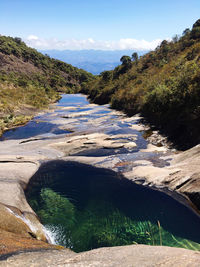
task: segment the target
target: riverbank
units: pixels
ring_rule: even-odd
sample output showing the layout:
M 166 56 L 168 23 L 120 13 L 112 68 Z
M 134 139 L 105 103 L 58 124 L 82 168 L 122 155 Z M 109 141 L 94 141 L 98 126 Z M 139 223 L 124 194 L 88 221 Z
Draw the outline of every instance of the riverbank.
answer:
M 100 106 L 92 104 L 88 104 L 85 98 L 77 94 L 74 100 L 73 96 L 69 96 L 66 103 L 61 101 L 60 104 L 51 106 L 50 113 L 34 118 L 39 130 L 44 126 L 44 132 L 30 132 L 33 136 L 25 137 L 19 137 L 23 127 L 19 128 L 10 136 L 5 134 L 4 138 L 8 139 L 0 143 L 0 201 L 4 207 L 8 207 L 12 212 L 6 210 L 6 215 L 12 217 L 15 225 L 19 219 L 27 238 L 34 240 L 33 236 L 38 239 L 46 240 L 46 236 L 39 221 L 27 202 L 24 194 L 24 190 L 32 177 L 40 167 L 43 162 L 48 162 L 54 160 L 75 161 L 81 163 L 89 164 L 101 168 L 107 168 L 122 174 L 127 178 L 143 185 L 152 186 L 161 190 L 168 188 L 171 192 L 176 191 L 190 198 L 197 207 L 199 190 L 198 178 L 199 168 L 198 164 L 199 160 L 199 148 L 198 146 L 186 152 L 177 154 L 166 147 L 159 147 L 149 143 L 142 137 L 144 128 L 142 124 L 138 124 L 141 118 L 138 116 L 127 118 L 123 113 L 112 110 L 109 110 L 107 106 Z M 9 232 L 13 231 L 10 225 L 5 228 L 6 217 L 2 215 L 2 221 L 5 223 L 0 223 L 0 228 Z M 45 126 L 47 123 L 50 131 L 47 135 Z M 21 234 L 19 228 L 15 226 L 17 233 L 15 234 Z M 62 130 L 58 135 L 58 129 Z M 29 220 L 29 225 L 26 224 L 27 220 Z
M 29 105 L 24 103 L 19 105 L 14 105 L 14 103 L 6 110 L 1 111 L 0 114 L 0 139 L 3 134 L 3 133 L 7 131 L 24 125 L 32 119 L 39 113 L 47 111 L 50 104 L 55 103 L 60 100 L 61 96 L 59 94 L 55 94 L 52 98 L 53 99 L 49 100 L 48 104 L 43 105 L 40 103 L 36 104 L 39 106 L 35 106 Z
M 0 119 L 0 137 L 4 132 L 24 125 L 33 118 L 33 114 L 32 116 L 20 115 L 21 116 L 8 115 L 10 116 L 6 116 Z

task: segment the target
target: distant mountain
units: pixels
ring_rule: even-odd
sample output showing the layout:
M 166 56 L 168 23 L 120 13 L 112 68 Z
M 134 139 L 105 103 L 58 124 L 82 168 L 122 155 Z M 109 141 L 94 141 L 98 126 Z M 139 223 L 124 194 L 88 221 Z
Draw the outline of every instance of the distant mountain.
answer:
M 117 65 L 121 64 L 120 59 L 123 55 L 127 55 L 131 56 L 134 51 L 132 50 L 117 50 L 113 51 L 93 50 L 62 50 L 64 51 L 56 50 L 47 50 L 45 51 L 43 50 L 39 52 L 42 52 L 43 54 L 47 54 L 52 57 L 66 62 L 76 67 L 81 68 L 93 74 L 99 74 L 103 71 L 106 70 L 110 70 L 114 69 Z M 137 52 L 139 56 L 143 55 L 148 51 L 146 51 Z

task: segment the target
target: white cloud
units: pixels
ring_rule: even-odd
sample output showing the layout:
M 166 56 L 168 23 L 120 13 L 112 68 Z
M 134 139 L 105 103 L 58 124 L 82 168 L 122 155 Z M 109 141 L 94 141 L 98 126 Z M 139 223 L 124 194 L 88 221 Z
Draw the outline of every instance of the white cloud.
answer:
M 161 42 L 162 41 L 161 39 L 157 39 L 149 42 L 149 41 L 133 39 L 129 38 L 121 39 L 117 41 L 105 41 L 95 40 L 91 38 L 86 39 L 82 40 L 73 39 L 67 40 L 62 41 L 55 38 L 49 39 L 40 38 L 34 35 L 30 35 L 24 40 L 27 44 L 28 45 L 37 49 L 42 49 L 46 50 L 50 49 L 63 50 L 67 49 L 72 50 L 93 49 L 96 50 L 135 50 L 139 51 L 146 50 L 152 50 L 156 48 Z
M 34 35 L 29 35 L 27 38 L 27 40 L 31 41 L 32 40 L 38 40 L 40 38 Z

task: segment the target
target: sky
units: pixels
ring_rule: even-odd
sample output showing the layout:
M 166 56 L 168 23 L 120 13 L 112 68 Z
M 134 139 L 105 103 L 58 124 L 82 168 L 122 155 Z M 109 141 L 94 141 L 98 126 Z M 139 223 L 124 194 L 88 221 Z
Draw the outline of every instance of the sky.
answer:
M 200 0 L 0 0 L 0 34 L 15 37 L 20 37 L 30 46 L 40 49 L 56 49 L 60 50 L 69 49 L 75 50 L 84 49 L 117 50 L 134 49 L 139 51 L 153 49 L 164 39 L 170 39 L 176 34 L 181 35 L 185 28 L 191 28 L 194 22 L 200 18 Z

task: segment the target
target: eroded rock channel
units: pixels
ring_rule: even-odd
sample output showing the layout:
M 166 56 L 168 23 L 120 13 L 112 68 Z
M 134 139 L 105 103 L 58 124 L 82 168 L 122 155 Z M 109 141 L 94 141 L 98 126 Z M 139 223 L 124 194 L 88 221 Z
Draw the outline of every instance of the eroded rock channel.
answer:
M 25 126 L 7 132 L 2 136 L 0 144 L 0 201 L 5 214 L 0 223 L 0 230 L 13 232 L 14 226 L 4 225 L 8 215 L 21 226 L 15 230 L 15 234 L 20 234 L 25 238 L 35 238 L 43 240 L 47 238 L 43 228 L 34 212 L 38 214 L 41 220 L 53 234 L 57 243 L 70 248 L 78 252 L 98 247 L 134 244 L 167 245 L 199 250 L 200 237 L 199 232 L 200 220 L 198 215 L 191 207 L 186 197 L 188 196 L 198 209 L 199 188 L 198 167 L 200 150 L 198 146 L 181 154 L 169 149 L 163 144 L 163 138 L 158 138 L 159 147 L 142 138 L 145 128 L 141 123 L 139 116 L 128 118 L 122 113 L 112 110 L 107 106 L 90 105 L 84 95 L 64 95 L 61 101 L 57 104 L 52 106 L 50 110 L 36 117 Z M 25 188 L 29 205 L 24 194 Z M 6 253 L 6 249 L 2 249 L 0 253 Z M 57 203 L 61 204 L 60 208 Z

